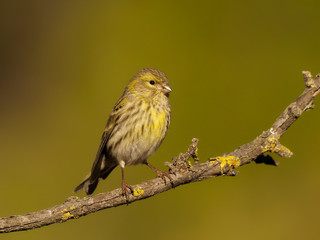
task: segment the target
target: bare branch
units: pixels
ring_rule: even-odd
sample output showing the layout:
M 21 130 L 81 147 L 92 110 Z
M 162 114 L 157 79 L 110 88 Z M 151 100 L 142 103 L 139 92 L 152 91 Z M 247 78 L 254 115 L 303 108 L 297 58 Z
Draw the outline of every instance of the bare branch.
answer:
M 283 157 L 290 157 L 293 153 L 288 149 L 279 143 L 279 139 L 299 116 L 305 111 L 313 108 L 314 100 L 316 96 L 320 93 L 320 74 L 313 79 L 310 72 L 304 70 L 303 74 L 305 82 L 305 90 L 295 101 L 288 106 L 269 129 L 261 134 L 251 142 L 240 147 L 227 155 L 215 157 L 204 163 L 198 164 L 197 149 L 198 139 L 194 138 L 186 153 L 180 155 L 174 158 L 172 162 L 165 162 L 169 168 L 173 182 L 173 187 L 169 182 L 165 183 L 162 179 L 158 178 L 146 181 L 134 186 L 135 191 L 129 198 L 129 202 L 127 203 L 120 188 L 112 191 L 84 198 L 70 197 L 63 203 L 46 209 L 21 215 L 0 218 L 0 233 L 4 233 L 27 230 L 41 227 L 55 223 L 59 223 L 64 222 L 70 219 L 75 219 L 107 208 L 116 207 L 120 205 L 127 204 L 150 197 L 180 185 L 203 180 L 221 175 L 235 176 L 238 172 L 233 169 L 256 160 L 271 164 L 278 165 L 272 159 L 263 157 L 263 153 L 270 152 L 274 152 Z M 195 160 L 193 165 L 187 160 L 191 158 Z

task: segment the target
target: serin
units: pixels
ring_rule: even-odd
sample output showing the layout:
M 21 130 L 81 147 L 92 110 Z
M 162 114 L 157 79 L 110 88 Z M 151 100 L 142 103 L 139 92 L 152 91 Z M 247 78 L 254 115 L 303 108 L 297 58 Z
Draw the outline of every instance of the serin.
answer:
M 148 158 L 157 150 L 165 137 L 170 123 L 170 114 L 169 93 L 172 91 L 168 83 L 167 76 L 161 70 L 150 68 L 144 68 L 134 75 L 129 82 L 122 95 L 114 107 L 110 115 L 105 129 L 102 136 L 100 145 L 98 150 L 89 176 L 78 186 L 74 190 L 74 192 L 83 189 L 88 195 L 94 192 L 100 179 L 105 179 L 116 166 L 120 166 L 122 174 L 122 190 L 128 202 L 129 196 L 128 188 L 132 191 L 132 187 L 124 181 L 124 169 L 126 165 L 145 164 L 155 171 L 158 177 L 167 178 L 172 181 L 170 175 L 155 168 L 147 162 Z

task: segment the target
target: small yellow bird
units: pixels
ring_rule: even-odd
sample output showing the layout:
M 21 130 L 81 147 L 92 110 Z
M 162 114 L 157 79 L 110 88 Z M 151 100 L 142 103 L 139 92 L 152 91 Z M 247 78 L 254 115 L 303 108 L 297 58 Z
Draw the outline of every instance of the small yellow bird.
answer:
M 168 83 L 167 75 L 159 70 L 151 68 L 144 68 L 134 75 L 125 89 L 123 94 L 114 107 L 110 115 L 105 129 L 102 136 L 101 142 L 92 167 L 90 176 L 88 177 L 78 186 L 73 190 L 76 192 L 82 189 L 89 195 L 93 193 L 100 179 L 105 179 L 117 165 L 120 165 L 122 174 L 122 187 L 123 193 L 128 201 L 129 194 L 128 189 L 133 190 L 131 186 L 125 182 L 124 175 L 124 167 L 128 165 L 145 164 L 155 171 L 158 177 L 167 178 L 172 181 L 170 175 L 155 168 L 147 162 L 148 158 L 157 150 L 166 135 L 170 122 L 170 114 L 169 93 L 172 91 Z

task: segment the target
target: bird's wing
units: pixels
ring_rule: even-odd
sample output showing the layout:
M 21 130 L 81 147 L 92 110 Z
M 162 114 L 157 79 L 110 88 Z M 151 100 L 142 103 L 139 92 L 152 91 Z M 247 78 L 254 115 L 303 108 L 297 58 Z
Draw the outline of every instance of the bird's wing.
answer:
M 93 181 L 100 177 L 101 168 L 103 156 L 107 155 L 106 154 L 106 146 L 109 139 L 117 123 L 118 116 L 120 115 L 127 100 L 126 98 L 121 97 L 114 107 L 110 115 L 105 129 L 102 135 L 100 145 L 97 152 L 91 171 L 91 178 L 90 176 L 91 181 Z

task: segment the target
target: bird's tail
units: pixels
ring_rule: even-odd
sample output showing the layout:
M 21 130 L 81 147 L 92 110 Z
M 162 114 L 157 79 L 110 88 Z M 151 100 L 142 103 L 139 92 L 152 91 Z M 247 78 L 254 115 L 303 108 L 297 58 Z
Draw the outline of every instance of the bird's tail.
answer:
M 104 168 L 99 171 L 92 171 L 92 173 L 81 182 L 73 191 L 74 192 L 76 192 L 82 189 L 84 189 L 85 193 L 88 195 L 92 194 L 96 188 L 100 179 L 101 178 L 105 179 L 112 171 L 117 165 L 115 164 L 109 164 L 105 166 L 104 167 Z
M 88 177 L 84 179 L 86 180 L 84 180 L 72 191 L 75 193 L 83 189 L 84 189 L 84 190 L 88 195 L 92 193 L 95 189 L 97 185 L 99 180 L 97 179 L 98 180 L 92 183 L 90 183 L 90 178 L 91 176 Z

